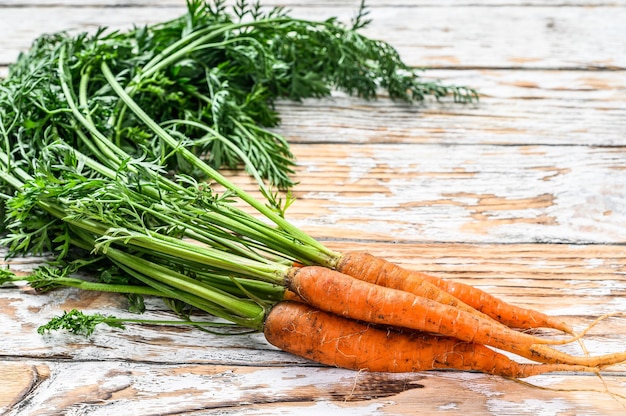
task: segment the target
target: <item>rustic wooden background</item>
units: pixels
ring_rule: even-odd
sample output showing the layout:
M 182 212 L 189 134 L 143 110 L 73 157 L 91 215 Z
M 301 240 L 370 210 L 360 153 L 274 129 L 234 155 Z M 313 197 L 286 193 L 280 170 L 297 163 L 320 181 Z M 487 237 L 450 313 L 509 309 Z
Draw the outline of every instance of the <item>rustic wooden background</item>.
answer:
M 289 138 L 299 162 L 295 203 L 288 218 L 336 249 L 366 249 L 411 268 L 474 284 L 510 301 L 564 317 L 580 329 L 597 316 L 626 309 L 626 11 L 625 0 L 489 0 L 483 1 L 369 0 L 373 21 L 366 34 L 391 42 L 410 65 L 430 67 L 425 76 L 479 88 L 482 98 L 476 106 L 432 102 L 409 107 L 384 98 L 371 103 L 338 94 L 331 99 L 279 104 L 283 122 L 280 132 Z M 184 328 L 129 327 L 126 331 L 99 329 L 90 340 L 63 334 L 36 335 L 36 327 L 62 311 L 76 307 L 89 311 L 120 315 L 123 302 L 115 296 L 64 290 L 40 297 L 26 287 L 0 288 L 0 412 L 9 415 L 145 415 L 318 414 L 351 415 L 440 414 L 623 415 L 626 410 L 626 366 L 615 366 L 604 373 L 604 382 L 592 375 L 560 373 L 527 379 L 534 386 L 475 373 L 442 371 L 414 374 L 367 374 L 322 367 L 269 347 L 260 335 L 220 337 Z M 114 1 L 44 0 L 0 0 L 0 76 L 7 75 L 7 67 L 39 34 L 63 29 L 92 30 L 101 25 L 117 28 L 169 19 L 184 12 L 184 0 L 118 0 Z M 286 4 L 296 15 L 316 19 L 338 16 L 347 21 L 355 13 L 359 0 L 265 1 L 264 5 Z M 587 347 L 596 354 L 626 350 L 625 318 L 605 320 L 587 337 Z M 26 272 L 43 260 L 28 258 L 11 261 L 11 267 Z M 167 313 L 158 300 L 150 301 L 150 315 L 161 316 Z M 235 180 L 254 190 L 248 178 L 234 174 Z

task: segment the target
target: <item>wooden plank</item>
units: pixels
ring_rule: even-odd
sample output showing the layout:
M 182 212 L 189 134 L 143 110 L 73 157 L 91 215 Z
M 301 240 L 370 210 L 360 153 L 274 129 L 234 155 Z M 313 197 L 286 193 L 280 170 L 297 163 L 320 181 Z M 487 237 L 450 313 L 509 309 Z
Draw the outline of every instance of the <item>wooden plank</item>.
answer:
M 361 145 L 375 143 L 489 144 L 514 144 L 623 146 L 626 141 L 626 71 L 595 72 L 581 71 L 463 71 L 431 70 L 424 74 L 425 79 L 441 79 L 445 83 L 455 85 L 468 85 L 480 91 L 481 99 L 477 104 L 452 104 L 448 99 L 438 103 L 429 100 L 423 105 L 408 105 L 388 100 L 383 93 L 378 100 L 366 101 L 337 92 L 329 99 L 308 99 L 301 103 L 282 101 L 277 105 L 282 121 L 278 131 L 294 143 L 352 143 Z
M 330 413 L 337 415 L 371 414 L 378 415 L 412 414 L 416 412 L 496 415 L 555 414 L 618 415 L 624 410 L 620 403 L 605 392 L 601 381 L 591 376 L 569 376 L 565 386 L 563 374 L 532 378 L 540 388 L 520 385 L 516 382 L 478 374 L 442 372 L 418 374 L 393 374 L 359 373 L 327 368 L 277 367 L 232 367 L 184 364 L 171 366 L 138 363 L 132 367 L 123 362 L 82 362 L 48 361 L 41 363 L 26 362 L 32 367 L 46 367 L 50 374 L 19 405 L 7 408 L 6 415 L 45 415 L 76 414 L 102 415 L 121 414 L 132 409 L 133 415 L 180 414 L 224 415 L 244 413 L 254 415 L 284 414 L 291 415 Z M 619 377 L 605 376 L 608 390 L 615 394 L 625 394 Z M 0 369 L 5 366 L 6 362 L 0 362 Z
M 46 366 L 30 365 L 22 362 L 0 361 L 0 378 L 2 382 L 0 389 L 0 412 L 3 412 L 11 408 L 25 398 L 29 392 L 36 388 L 37 384 L 43 379 L 47 377 L 48 373 Z
M 263 363 L 267 365 L 283 362 L 301 364 L 307 361 L 295 357 L 285 360 L 285 354 L 268 345 L 260 334 L 233 336 L 217 336 L 183 326 L 179 327 L 129 326 L 125 331 L 102 327 L 90 338 L 62 333 L 54 333 L 43 336 L 37 333 L 37 328 L 56 316 L 72 309 L 78 309 L 86 312 L 137 318 L 136 314 L 125 312 L 125 302 L 123 296 L 71 290 L 59 290 L 49 295 L 36 295 L 27 289 L 0 289 L 1 322 L 4 326 L 3 333 L 10 336 L 11 342 L 0 347 L 0 356 L 20 359 L 25 357 L 36 358 L 87 360 L 125 360 L 131 362 L 194 363 L 207 363 L 223 365 L 240 365 L 247 366 Z M 146 319 L 175 319 L 160 300 L 154 298 L 147 303 L 149 312 L 141 316 Z
M 296 178 L 299 182 L 294 194 L 299 200 L 288 209 L 287 217 L 299 226 L 322 238 L 346 238 L 352 240 L 435 242 L 478 242 L 523 243 L 527 242 L 596 243 L 622 243 L 626 234 L 624 227 L 626 152 L 623 147 L 438 145 L 384 144 L 357 146 L 350 144 L 300 144 L 292 146 L 299 162 Z M 253 194 L 258 188 L 248 176 L 239 174 L 232 179 Z
M 63 31 L 68 31 L 73 33 L 87 31 L 94 32 L 99 26 L 106 26 L 112 30 L 131 28 L 134 25 L 143 25 L 168 20 L 185 12 L 184 3 L 179 6 L 156 8 L 150 8 L 148 14 L 145 7 L 124 8 L 122 13 L 119 8 L 109 7 L 77 7 L 45 8 L 9 7 L 0 9 L 1 13 L 0 36 L 0 65 L 8 65 L 17 59 L 19 52 L 27 50 L 35 38 L 42 34 Z
M 397 6 L 408 7 L 499 7 L 503 6 L 542 7 L 562 7 L 566 6 L 573 7 L 626 7 L 626 0 L 495 0 L 468 0 L 464 1 L 454 0 L 370 0 L 366 2 L 368 8 L 373 9 L 380 7 L 393 7 Z M 76 7 L 125 7 L 136 6 L 157 8 L 162 7 L 180 6 L 181 0 L 91 0 L 87 2 L 83 0 L 0 0 L 0 7 L 36 7 L 41 8 L 52 7 L 56 8 L 69 6 Z M 356 10 L 360 4 L 360 0 L 308 0 L 307 7 L 352 7 Z M 302 0 L 262 0 L 261 5 L 267 7 L 282 6 L 290 8 L 302 5 Z M 233 4 L 236 0 L 228 0 L 225 4 Z
M 363 32 L 369 36 L 391 42 L 410 65 L 449 68 L 605 68 L 626 69 L 626 51 L 624 47 L 622 22 L 626 20 L 626 7 L 532 7 L 528 6 L 476 7 L 414 7 L 394 6 L 371 8 L 372 24 Z M 184 11 L 184 2 L 151 8 L 148 14 L 143 6 L 113 7 L 3 7 L 0 29 L 0 64 L 5 65 L 15 60 L 19 52 L 28 48 L 34 38 L 41 33 L 62 30 L 94 30 L 99 24 L 117 29 L 170 19 Z M 355 7 L 333 7 L 331 12 L 328 8 L 292 5 L 293 16 L 319 20 L 335 15 L 347 22 L 354 14 Z

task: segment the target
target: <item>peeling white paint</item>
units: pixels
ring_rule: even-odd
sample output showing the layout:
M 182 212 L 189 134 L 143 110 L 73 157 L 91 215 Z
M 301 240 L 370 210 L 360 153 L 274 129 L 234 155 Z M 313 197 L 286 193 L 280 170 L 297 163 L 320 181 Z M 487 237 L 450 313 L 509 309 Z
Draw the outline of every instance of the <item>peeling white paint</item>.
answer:
M 349 170 L 347 184 L 354 183 L 360 180 L 379 164 L 379 161 L 373 158 L 363 155 L 359 155 L 357 151 L 350 157 L 338 161 L 338 165 L 343 166 L 348 166 Z
M 343 405 L 331 402 L 323 401 L 319 401 L 309 406 L 305 405 L 283 406 L 273 406 L 271 410 L 259 409 L 246 409 L 245 415 L 267 415 L 296 416 L 317 416 L 322 415 L 345 416 L 361 416 L 369 415 L 373 416 L 384 415 L 389 415 L 389 413 L 383 411 L 385 404 L 380 402 L 366 403 L 351 403 Z
M 503 395 L 503 393 L 495 390 L 492 383 L 490 383 L 490 376 L 486 376 L 485 374 L 465 372 L 454 373 L 455 380 L 456 379 L 462 380 L 463 387 L 484 397 L 494 397 Z
M 551 264 L 544 260 L 539 259 L 535 261 L 530 265 L 527 267 L 534 269 L 539 269 L 554 270 L 563 269 L 565 266 L 562 264 Z
M 566 281 L 567 285 L 561 289 L 561 292 L 579 296 L 609 296 L 618 291 L 626 292 L 626 284 L 624 281 L 612 280 L 570 280 Z
M 564 399 L 555 398 L 550 400 L 526 399 L 517 402 L 501 399 L 489 399 L 487 402 L 488 409 L 493 414 L 529 414 L 535 416 L 559 416 L 574 408 Z
M 453 402 L 452 402 L 445 405 L 438 406 L 438 410 L 443 411 L 454 410 L 458 409 L 458 404 Z
M 328 386 L 345 387 L 348 397 L 356 373 L 334 369 L 289 369 L 277 368 L 264 370 L 214 371 L 208 366 L 205 373 L 179 371 L 176 367 L 162 367 L 142 365 L 137 363 L 95 362 L 71 362 L 51 364 L 51 377 L 45 380 L 30 396 L 23 406 L 7 414 L 12 416 L 20 414 L 52 414 L 59 405 L 70 406 L 79 414 L 88 414 L 94 416 L 107 416 L 113 414 L 127 414 L 130 408 L 136 416 L 158 414 L 173 409 L 193 411 L 203 409 L 222 408 L 227 412 L 238 408 L 248 414 L 260 415 L 268 412 L 262 408 L 247 408 L 250 404 L 276 400 L 292 393 L 299 387 L 313 389 L 317 386 Z M 322 399 L 311 403 L 280 404 L 271 407 L 271 414 L 298 415 L 317 415 L 325 413 L 336 415 L 378 415 L 382 408 L 395 402 L 389 400 L 342 403 Z M 123 393 L 117 398 L 101 401 L 97 397 L 106 397 L 127 389 L 135 392 L 130 397 Z M 303 400 L 311 400 L 304 393 Z
M 329 224 L 341 223 L 342 227 L 368 232 L 383 230 L 377 222 L 381 219 L 395 226 L 394 233 L 399 238 L 439 241 L 524 242 L 532 241 L 621 242 L 626 234 L 626 192 L 624 175 L 613 169 L 615 155 L 606 150 L 582 148 L 579 153 L 563 155 L 561 148 L 541 145 L 540 152 L 531 156 L 519 153 L 521 149 L 489 146 L 439 146 L 423 145 L 418 148 L 405 145 L 373 146 L 367 154 L 353 155 L 335 162 L 349 168 L 348 183 L 368 179 L 389 192 L 374 194 L 365 192 L 357 195 L 329 194 L 325 207 L 330 213 L 322 215 Z M 391 173 L 384 179 L 377 179 L 374 167 L 389 169 Z M 496 205 L 492 208 L 482 202 L 482 198 L 494 198 Z M 548 168 L 559 173 L 546 182 L 545 175 Z M 300 222 L 305 226 L 310 219 Z M 310 196 L 320 193 L 312 190 Z M 537 203 L 524 204 L 526 200 Z
M 320 167 L 319 163 L 311 162 L 298 162 L 298 165 L 303 168 L 304 168 L 304 171 L 308 173 L 320 172 L 324 171 L 322 167 Z
M 344 381 L 348 384 L 354 384 L 358 383 L 358 374 L 353 371 L 332 368 L 317 370 L 312 376 L 306 368 L 290 367 L 288 368 L 276 368 L 256 371 L 246 377 L 246 384 L 242 385 L 243 390 L 252 386 L 265 384 L 270 380 L 273 389 L 284 391 L 294 388 L 312 385 L 326 385 Z M 346 394 L 350 393 L 347 390 Z
M 604 259 L 598 258 L 592 258 L 588 259 L 585 259 L 584 262 L 586 264 L 585 267 L 589 269 L 593 269 L 598 268 L 604 265 L 605 263 Z
M 622 312 L 626 311 L 626 297 L 612 297 L 600 303 L 588 304 L 581 302 L 572 304 L 568 306 L 556 308 L 547 309 L 544 311 L 552 315 L 564 315 L 598 317 L 604 314 L 608 314 L 616 312 Z

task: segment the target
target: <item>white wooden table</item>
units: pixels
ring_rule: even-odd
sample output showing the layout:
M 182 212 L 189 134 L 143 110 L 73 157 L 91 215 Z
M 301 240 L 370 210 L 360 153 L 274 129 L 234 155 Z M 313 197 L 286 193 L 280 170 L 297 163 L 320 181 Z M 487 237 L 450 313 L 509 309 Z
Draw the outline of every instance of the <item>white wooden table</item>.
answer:
M 373 22 L 365 33 L 391 42 L 410 65 L 431 67 L 425 76 L 478 88 L 483 96 L 478 105 L 457 105 L 447 102 L 408 106 L 385 100 L 367 102 L 337 94 L 331 99 L 279 104 L 283 122 L 280 132 L 289 138 L 299 162 L 295 203 L 288 213 L 290 220 L 337 249 L 366 249 L 411 268 L 477 285 L 506 300 L 564 317 L 579 330 L 600 314 L 626 310 L 626 1 L 573 0 L 464 2 L 424 0 L 369 0 Z M 125 307 L 120 297 L 69 290 L 36 296 L 28 287 L 0 288 L 0 411 L 10 415 L 146 415 L 317 414 L 350 415 L 440 414 L 621 415 L 626 413 L 626 386 L 626 365 L 606 369 L 603 382 L 593 375 L 560 373 L 526 379 L 536 387 L 496 377 L 466 372 L 433 372 L 413 374 L 368 374 L 323 367 L 281 352 L 267 344 L 260 334 L 224 338 L 189 329 L 133 326 L 124 331 L 100 329 L 89 339 L 58 333 L 41 337 L 35 328 L 71 307 L 118 316 Z M 63 29 L 92 30 L 101 25 L 117 28 L 169 19 L 184 12 L 183 0 L 51 1 L 0 0 L 0 76 L 7 74 L 7 65 L 40 34 Z M 626 318 L 614 318 L 599 324 L 585 340 L 593 354 L 626 350 Z M 338 16 L 346 20 L 354 14 L 359 1 L 317 0 L 302 2 L 282 0 L 296 15 L 316 19 Z M 43 260 L 28 258 L 11 261 L 11 267 L 27 272 Z M 156 299 L 149 302 L 150 316 L 165 316 L 166 308 Z M 246 176 L 234 174 L 232 178 L 251 190 L 255 188 Z

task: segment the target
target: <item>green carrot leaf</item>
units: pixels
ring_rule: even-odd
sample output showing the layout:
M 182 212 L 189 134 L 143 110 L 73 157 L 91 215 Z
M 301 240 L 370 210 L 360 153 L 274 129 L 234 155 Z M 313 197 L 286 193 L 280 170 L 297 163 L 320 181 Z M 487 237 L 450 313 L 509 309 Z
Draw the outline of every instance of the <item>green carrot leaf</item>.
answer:
M 37 331 L 40 335 L 51 331 L 64 330 L 77 335 L 91 336 L 98 325 L 103 324 L 116 328 L 125 329 L 124 325 L 120 323 L 119 319 L 112 316 L 106 316 L 99 313 L 88 315 L 73 308 L 70 312 L 64 311 L 63 315 L 52 318 L 47 324 L 40 326 Z

